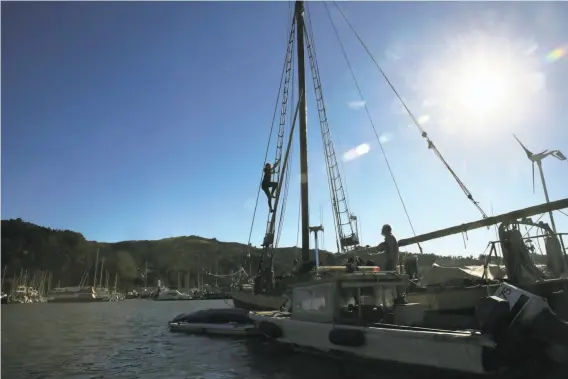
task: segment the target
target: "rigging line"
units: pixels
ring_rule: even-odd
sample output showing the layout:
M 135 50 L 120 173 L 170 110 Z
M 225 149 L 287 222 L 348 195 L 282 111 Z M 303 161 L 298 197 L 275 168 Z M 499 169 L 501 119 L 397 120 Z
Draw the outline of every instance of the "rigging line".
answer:
M 568 217 L 568 214 L 561 210 L 558 210 L 558 212 L 559 212 L 565 216 Z
M 346 174 L 344 173 L 346 172 L 344 166 L 344 160 L 340 158 L 339 160 L 339 164 L 338 171 L 340 168 L 340 173 L 343 181 L 344 183 L 344 187 L 346 203 L 349 210 L 352 210 L 350 201 L 349 200 L 349 196 L 347 187 L 348 187 Z M 359 237 L 361 236 L 356 232 Z M 352 214 L 348 215 L 351 216 L 351 215 Z
M 345 252 L 346 250 L 341 242 L 343 235 L 343 227 L 347 224 L 343 224 L 341 215 L 346 213 L 349 218 L 349 205 L 346 199 L 346 189 L 341 176 L 341 171 L 338 164 L 330 129 L 328 123 L 327 114 L 323 98 L 322 84 L 320 75 L 314 36 L 310 12 L 306 9 L 306 21 L 305 25 L 307 41 L 307 46 L 310 62 L 310 69 L 312 76 L 316 98 L 318 105 L 318 116 L 320 124 L 320 131 L 322 136 L 323 150 L 327 167 L 328 184 L 332 206 L 336 240 L 337 244 L 341 247 L 340 251 Z M 339 203 L 345 201 L 346 210 L 342 212 Z M 351 233 L 354 233 L 350 219 L 348 223 Z M 337 176 L 332 172 L 334 168 L 337 169 Z M 317 100 L 318 88 L 320 98 Z M 341 200 L 337 195 L 341 192 Z
M 346 178 L 344 169 L 343 160 L 339 158 L 339 163 L 337 169 L 342 179 L 343 185 L 343 189 L 345 193 L 345 199 L 348 210 L 351 210 L 351 205 L 349 201 L 349 197 L 347 188 L 348 186 Z M 311 12 L 309 9 L 308 3 L 306 3 L 306 10 L 307 26 L 309 30 L 309 34 L 312 48 L 314 53 L 314 59 L 316 59 L 317 54 L 315 42 L 311 16 Z M 349 216 L 352 214 L 348 214 L 348 218 Z
M 299 203 L 298 201 L 299 206 L 298 206 L 297 231 L 297 238 L 295 246 L 297 247 L 299 243 L 299 239 L 301 220 L 301 198 L 299 198 Z
M 278 246 L 282 233 L 283 224 L 285 219 L 287 199 L 288 199 L 288 193 L 290 178 L 290 167 L 293 161 L 291 156 L 289 159 L 289 164 L 286 169 L 285 176 L 283 199 L 281 209 L 278 227 L 278 233 L 275 246 L 276 247 Z M 293 145 L 290 150 L 293 151 Z
M 339 201 L 337 195 L 337 191 L 330 166 L 332 155 L 335 156 L 335 148 L 333 154 L 329 154 L 326 144 L 325 132 L 322 126 L 321 115 L 318 107 L 318 118 L 320 122 L 320 132 L 322 137 L 323 151 L 326 163 L 326 170 L 327 178 L 335 231 L 335 238 L 337 246 L 341 246 L 338 252 L 343 252 L 343 246 L 341 243 L 342 228 L 341 213 L 338 205 Z M 310 70 L 314 84 L 317 76 L 319 82 L 321 94 L 321 78 L 319 71 L 314 33 L 314 29 L 312 25 L 312 21 L 311 10 L 309 6 L 309 2 L 305 2 L 305 6 L 306 22 L 304 26 L 308 40 L 308 51 L 311 47 L 316 75 Z M 344 178 L 337 162 L 337 171 L 341 180 L 341 189 L 344 193 L 347 210 L 351 209 L 347 197 L 347 183 Z M 328 124 L 328 136 L 330 144 L 333 146 L 333 140 Z M 325 104 L 323 104 L 323 92 L 322 94 L 323 113 L 327 124 L 327 116 L 325 108 Z M 316 96 L 316 104 L 317 102 L 317 90 L 313 89 Z M 349 217 L 349 211 L 346 216 Z M 350 227 L 351 222 L 349 221 Z
M 278 246 L 282 231 L 284 219 L 285 219 L 286 207 L 288 196 L 288 192 L 290 177 L 290 173 L 293 160 L 293 153 L 294 147 L 293 140 L 288 143 L 291 143 L 289 157 L 289 161 L 286 167 L 286 171 L 282 173 L 285 176 L 284 181 L 284 188 L 283 199 L 281 207 L 280 216 L 278 223 L 278 228 L 275 246 L 276 247 Z M 295 103 L 295 86 L 292 85 L 290 93 L 291 103 L 290 107 L 293 115 L 293 106 Z M 294 57 L 292 57 L 292 64 L 291 81 L 294 82 L 295 78 Z M 291 119 L 290 123 L 294 122 Z M 292 125 L 289 127 L 292 128 Z
M 294 17 L 294 13 L 291 0 L 290 2 L 289 0 L 288 5 L 288 17 L 287 21 L 288 21 L 287 25 L 289 25 L 289 21 L 291 20 L 291 17 Z
M 472 194 L 449 165 L 438 150 L 416 118 L 400 95 L 386 75 L 368 48 L 347 18 L 337 3 L 333 1 L 334 4 L 340 13 L 367 53 L 391 89 L 402 105 L 414 124 L 421 133 L 422 137 L 426 139 L 428 143 L 428 148 L 432 149 L 436 155 L 454 178 L 466 196 L 476 207 L 480 212 L 484 218 L 488 218 L 486 214 L 480 206 L 478 202 L 474 199 Z
M 279 180 L 284 180 L 284 190 L 282 200 L 282 204 L 280 210 L 280 217 L 279 217 L 277 234 L 275 243 L 274 247 L 278 247 L 279 243 L 282 233 L 283 224 L 285 219 L 286 207 L 287 203 L 290 178 L 291 167 L 293 163 L 293 156 L 294 146 L 293 139 L 289 141 L 290 145 L 288 160 L 285 171 L 283 173 L 284 177 Z M 294 114 L 293 109 L 293 104 L 295 104 L 295 88 L 296 87 L 292 86 L 290 93 L 292 114 Z M 294 68 L 292 68 L 291 77 L 292 83 L 295 79 L 295 72 Z M 271 258 L 271 262 L 273 261 L 274 251 Z M 290 124 L 295 121 L 291 119 Z M 292 124 L 289 128 L 292 129 Z M 293 63 L 292 67 L 294 67 Z
M 269 150 L 274 128 L 274 126 L 278 109 L 282 87 L 284 79 L 286 73 L 286 69 L 288 57 L 288 51 L 286 51 L 279 87 L 272 120 L 268 141 L 265 152 L 264 161 L 262 162 L 266 162 L 268 156 Z M 263 174 L 261 175 L 258 188 L 256 197 L 256 201 L 253 213 L 253 216 L 247 245 L 251 246 L 250 245 L 256 214 L 258 206 L 259 197 L 261 189 L 262 178 Z M 292 32 L 293 25 L 292 24 L 290 31 L 288 35 Z M 288 42 L 287 45 L 288 48 Z
M 338 213 L 334 206 L 336 197 L 333 188 L 333 180 L 332 175 L 329 168 L 329 163 L 328 165 L 326 161 L 326 174 L 328 181 L 328 186 L 330 193 L 330 197 L 332 209 L 332 213 L 334 221 L 335 237 L 336 243 L 338 247 L 338 253 L 343 252 L 343 247 L 339 248 L 340 244 L 340 234 L 338 225 L 342 222 L 340 220 L 338 217 Z M 324 150 L 323 152 L 327 159 L 327 153 L 324 145 Z M 323 131 L 322 133 L 322 141 L 323 139 Z M 324 144 L 325 146 L 325 141 Z
M 416 233 L 408 211 L 402 196 L 389 161 L 385 152 L 383 144 L 381 141 L 365 101 L 360 87 L 356 78 L 352 67 L 336 27 L 334 23 L 326 3 L 324 1 L 324 5 L 328 16 L 334 30 L 339 43 L 353 79 L 361 99 L 364 103 L 364 107 L 377 140 L 394 185 L 408 221 L 414 236 L 416 236 Z M 417 245 L 422 253 L 422 250 L 420 244 Z
M 530 231 L 537 225 L 531 225 L 526 232 L 523 238 L 525 238 L 529 235 Z M 535 224 L 539 222 L 547 213 L 544 213 L 540 215 L 538 219 L 534 222 Z
M 278 226 L 276 230 L 274 248 L 278 247 L 279 242 L 281 235 L 284 220 L 287 201 L 289 181 L 290 168 L 292 164 L 293 140 L 288 143 L 292 143 L 289 149 L 289 156 L 285 171 L 282 171 L 279 180 L 284 181 L 283 183 L 282 202 L 280 206 L 280 213 L 278 221 Z M 295 86 L 291 85 L 289 96 L 291 114 L 294 114 L 295 94 Z M 294 55 L 292 55 L 291 64 L 290 81 L 294 83 L 295 78 Z M 282 128 L 283 137 L 286 133 L 285 132 L 286 121 Z M 275 251 L 273 249 L 271 260 L 272 262 Z M 292 120 L 290 120 L 291 125 Z M 280 155 L 281 158 L 282 151 Z

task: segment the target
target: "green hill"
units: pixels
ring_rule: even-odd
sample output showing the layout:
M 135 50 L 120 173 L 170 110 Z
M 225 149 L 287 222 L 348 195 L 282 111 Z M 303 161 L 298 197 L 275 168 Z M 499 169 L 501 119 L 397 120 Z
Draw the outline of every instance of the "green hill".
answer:
M 91 265 L 89 283 L 92 283 L 94 261 L 98 248 L 100 261 L 104 260 L 104 269 L 110 273 L 113 284 L 115 272 L 119 277 L 119 287 L 125 289 L 139 286 L 146 262 L 149 269 L 148 284 L 153 286 L 158 278 L 170 285 L 176 286 L 178 275 L 183 279 L 189 272 L 191 285 L 196 283 L 197 271 L 217 272 L 224 274 L 235 272 L 243 265 L 247 271 L 251 268 L 255 273 L 261 251 L 252 247 L 250 260 L 245 260 L 249 249 L 247 245 L 234 242 L 226 242 L 194 236 L 184 236 L 156 240 L 126 241 L 115 243 L 104 243 L 86 240 L 82 234 L 67 230 L 56 230 L 16 219 L 1 221 L 2 243 L 2 269 L 6 267 L 5 284 L 10 287 L 11 278 L 24 272 L 28 274 L 28 278 L 40 275 L 42 271 L 50 271 L 52 276 L 52 285 L 73 286 L 78 284 L 87 266 Z M 457 266 L 481 264 L 479 257 L 458 257 L 440 256 L 433 254 L 421 254 L 419 258 L 420 266 L 426 268 L 435 263 L 452 266 Z M 299 256 L 300 249 L 294 247 L 278 248 L 275 258 L 275 270 L 277 275 L 284 274 L 292 268 L 293 260 Z M 340 255 L 322 251 L 320 256 L 323 264 L 341 264 L 345 258 Z M 382 265 L 382 256 L 371 256 L 360 254 L 363 259 L 373 259 L 377 264 Z M 205 283 L 213 281 L 214 277 L 205 275 Z M 369 252 L 377 251 L 375 246 Z
M 177 284 L 178 272 L 183 282 L 186 274 L 190 273 L 190 284 L 196 283 L 198 270 L 226 274 L 236 272 L 243 265 L 248 272 L 251 267 L 255 271 L 259 261 L 261 249 L 250 248 L 250 259 L 246 259 L 249 248 L 245 244 L 226 242 L 195 236 L 184 236 L 151 241 L 147 240 L 112 243 L 104 243 L 86 240 L 82 234 L 67 230 L 56 230 L 16 219 L 14 220 L 2 220 L 1 226 L 2 236 L 2 268 L 7 267 L 6 280 L 8 287 L 12 277 L 27 271 L 29 278 L 46 270 L 51 272 L 53 278 L 52 287 L 59 282 L 63 286 L 74 286 L 79 283 L 86 267 L 91 264 L 90 282 L 92 282 L 96 252 L 99 251 L 99 262 L 104 261 L 104 267 L 111 275 L 113 283 L 115 273 L 119 274 L 120 288 L 134 287 L 144 271 L 146 262 L 148 266 L 148 284 L 153 286 L 158 278 L 173 286 Z M 289 270 L 300 249 L 293 248 L 279 248 L 275 260 L 276 271 L 281 274 Z M 205 282 L 215 279 L 206 275 Z

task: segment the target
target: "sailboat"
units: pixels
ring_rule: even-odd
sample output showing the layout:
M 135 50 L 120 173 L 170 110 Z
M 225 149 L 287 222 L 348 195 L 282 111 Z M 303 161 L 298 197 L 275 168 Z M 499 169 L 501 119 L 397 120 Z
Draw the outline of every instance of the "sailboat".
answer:
M 262 245 L 262 252 L 253 285 L 248 289 L 245 282 L 230 293 L 236 307 L 252 310 L 272 310 L 280 308 L 288 297 L 285 293 L 289 285 L 299 280 L 309 280 L 311 269 L 319 258 L 317 245 L 314 260 L 310 250 L 310 233 L 314 233 L 317 242 L 317 233 L 323 230 L 322 226 L 311 226 L 309 218 L 309 199 L 307 121 L 305 90 L 306 86 L 306 77 L 304 63 L 306 49 L 308 54 L 316 97 L 328 174 L 330 194 L 332 201 L 338 248 L 344 253 L 353 251 L 359 247 L 359 241 L 356 222 L 357 218 L 349 210 L 347 198 L 329 128 L 315 52 L 310 39 L 305 37 L 304 32 L 301 28 L 296 29 L 296 23 L 292 21 L 285 59 L 277 102 L 281 94 L 280 120 L 277 138 L 275 162 L 282 162 L 274 173 L 278 184 L 274 201 L 274 212 L 269 213 L 267 223 L 266 232 Z M 299 138 L 301 186 L 301 263 L 297 266 L 294 274 L 276 281 L 273 270 L 273 262 L 283 218 L 277 218 L 279 206 L 281 216 L 284 210 L 290 174 L 289 159 L 297 118 L 299 122 Z M 291 124 L 286 148 L 284 151 L 288 106 L 293 105 L 294 89 L 292 82 L 294 69 L 293 65 L 295 44 L 297 52 L 297 78 L 299 97 Z
M 291 297 L 291 286 L 303 282 L 310 282 L 318 277 L 319 256 L 317 242 L 317 232 L 322 230 L 321 226 L 311 226 L 309 218 L 309 189 L 306 103 L 305 95 L 306 89 L 305 56 L 307 52 L 316 100 L 327 168 L 328 180 L 334 219 L 337 245 L 340 252 L 354 255 L 363 250 L 360 245 L 356 217 L 349 209 L 329 127 L 309 16 L 302 2 L 296 2 L 297 9 L 292 18 L 277 104 L 280 99 L 280 121 L 277 135 L 275 161 L 281 162 L 275 173 L 277 185 L 274 202 L 274 212 L 269 213 L 265 235 L 262 244 L 262 252 L 253 283 L 243 283 L 231 292 L 235 307 L 256 311 L 280 310 Z M 528 218 L 538 214 L 568 207 L 568 198 L 491 217 L 487 216 L 464 184 L 450 167 L 414 116 L 408 111 L 414 122 L 431 149 L 447 168 L 467 197 L 480 212 L 483 219 L 399 241 L 399 247 L 417 244 L 421 251 L 420 243 L 490 225 L 501 224 L 499 228 L 500 241 L 494 242 L 492 252 L 497 244 L 510 257 L 505 260 L 506 269 L 514 283 L 530 291 L 535 290 L 533 284 L 545 278 L 535 270 L 534 264 L 530 263 L 523 239 L 519 235 L 517 225 L 531 223 Z M 301 183 L 301 260 L 294 274 L 276 280 L 273 268 L 274 257 L 282 224 L 282 214 L 285 206 L 290 172 L 289 162 L 296 121 L 299 125 L 299 147 Z M 464 309 L 472 310 L 489 289 L 485 286 L 458 286 L 452 291 L 441 291 L 421 285 L 415 281 L 408 289 L 408 297 L 414 302 L 430 302 L 432 312 L 445 312 L 448 307 L 456 311 Z M 542 228 L 549 247 L 552 276 L 557 281 L 546 281 L 546 294 L 566 288 L 566 281 L 561 277 L 566 270 L 565 253 L 559 248 L 557 233 L 540 223 L 536 227 Z M 285 145 L 288 108 L 296 105 Z M 293 102 L 294 61 L 297 65 L 296 70 L 298 99 L 297 104 Z M 314 233 L 316 245 L 314 251 L 310 250 L 310 233 Z M 413 260 L 411 256 L 401 267 L 412 267 Z M 393 90 L 398 95 L 391 83 L 382 71 L 381 72 Z M 485 272 L 491 263 L 489 259 L 484 267 Z M 486 285 L 489 279 L 486 275 L 482 280 Z M 493 291 L 500 282 L 495 281 Z M 339 267 L 339 273 L 346 267 Z M 294 59 L 294 47 L 297 52 Z M 463 289 L 469 296 L 464 296 Z
M 93 285 L 91 286 L 87 285 L 89 277 L 89 272 L 92 266 L 90 261 L 86 266 L 79 285 L 75 287 L 57 287 L 52 289 L 49 293 L 47 299 L 47 303 L 60 303 L 83 302 L 96 302 L 105 301 L 99 296 L 97 296 L 96 285 L 97 278 L 98 256 L 99 252 L 98 249 L 95 263 Z

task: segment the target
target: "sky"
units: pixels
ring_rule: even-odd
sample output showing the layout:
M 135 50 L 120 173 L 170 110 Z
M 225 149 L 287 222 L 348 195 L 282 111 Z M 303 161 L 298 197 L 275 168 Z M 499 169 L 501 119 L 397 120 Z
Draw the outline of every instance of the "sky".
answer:
M 107 242 L 156 239 L 191 234 L 247 244 L 283 64 L 289 27 L 289 2 L 139 2 L 109 2 L 3 3 L 2 8 L 1 219 L 20 218 L 40 225 L 80 232 L 88 239 Z M 513 132 L 533 152 L 556 148 L 568 155 L 568 3 L 492 2 L 340 3 L 340 7 L 446 160 L 489 216 L 545 202 L 538 174 L 533 194 L 530 162 L 513 137 Z M 329 125 L 349 200 L 349 211 L 359 217 L 361 244 L 374 245 L 381 241 L 380 227 L 388 222 L 399 239 L 413 235 L 365 109 L 367 105 L 417 235 L 482 218 L 426 143 L 338 11 L 329 3 L 332 16 L 364 97 L 360 98 L 323 4 L 308 3 Z M 310 224 L 325 227 L 320 247 L 335 250 L 335 235 L 312 80 L 307 73 L 307 94 L 310 206 Z M 483 229 L 422 244 L 425 252 L 462 255 L 481 254 L 496 231 Z M 299 157 L 296 134 L 292 150 L 290 186 L 280 246 L 298 245 Z M 548 156 L 543 163 L 550 199 L 557 200 L 568 196 L 568 163 Z M 268 215 L 266 200 L 261 192 L 250 243 L 261 245 Z M 568 216 L 555 213 L 557 228 L 568 232 Z M 271 161 L 276 153 L 274 139 L 268 154 Z

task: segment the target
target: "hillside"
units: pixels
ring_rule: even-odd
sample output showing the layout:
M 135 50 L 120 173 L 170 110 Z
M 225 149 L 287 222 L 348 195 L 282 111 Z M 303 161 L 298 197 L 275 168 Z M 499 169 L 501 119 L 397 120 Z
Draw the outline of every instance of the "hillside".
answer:
M 190 284 L 195 283 L 197 270 L 215 271 L 218 264 L 218 273 L 225 274 L 236 271 L 244 264 L 248 248 L 245 244 L 226 242 L 194 236 L 182 236 L 158 240 L 126 241 L 115 243 L 102 243 L 94 241 L 87 241 L 82 234 L 67 230 L 55 230 L 16 219 L 1 221 L 2 243 L 2 268 L 7 267 L 6 283 L 9 288 L 12 277 L 26 270 L 29 278 L 45 270 L 50 271 L 53 277 L 52 286 L 59 283 L 63 286 L 70 286 L 78 284 L 87 265 L 91 264 L 90 282 L 92 281 L 93 263 L 98 248 L 100 260 L 104 260 L 104 267 L 113 278 L 116 272 L 120 279 L 119 286 L 124 289 L 133 287 L 140 283 L 146 261 L 149 269 L 148 284 L 154 284 L 158 278 L 172 285 L 177 283 L 178 272 L 183 279 L 190 272 Z M 434 254 L 420 254 L 419 261 L 421 267 L 429 267 L 434 263 L 456 266 L 480 264 L 478 257 L 458 257 L 438 256 Z M 283 274 L 291 269 L 293 261 L 299 254 L 300 250 L 294 247 L 278 248 L 275 258 L 275 274 Z M 321 261 L 327 264 L 342 264 L 344 257 L 324 251 L 320 253 Z M 252 267 L 254 273 L 262 250 L 251 248 L 251 262 L 246 261 L 245 269 Z M 380 255 L 371 258 L 380 265 L 382 260 Z M 371 248 L 368 252 L 373 252 L 377 248 Z
M 28 278 L 44 269 L 50 271 L 54 280 L 53 286 L 60 282 L 62 286 L 78 285 L 86 267 L 90 262 L 92 267 L 98 248 L 100 260 L 104 260 L 104 268 L 113 275 L 118 272 L 121 288 L 133 287 L 141 277 L 147 261 L 149 271 L 148 282 L 153 284 L 158 278 L 173 285 L 177 283 L 178 271 L 182 279 L 190 272 L 190 283 L 196 282 L 198 269 L 215 273 L 217 266 L 219 273 L 226 274 L 237 270 L 246 262 L 246 269 L 255 268 L 258 263 L 261 251 L 252 247 L 250 261 L 245 259 L 249 248 L 245 244 L 226 242 L 194 236 L 184 236 L 152 241 L 147 240 L 112 243 L 103 243 L 86 240 L 82 234 L 67 230 L 55 230 L 16 219 L 14 220 L 2 220 L 1 226 L 2 238 L 2 268 L 7 267 L 6 279 L 8 286 L 14 274 L 20 275 L 21 270 L 28 270 Z M 279 248 L 275 257 L 275 266 L 278 274 L 290 269 L 299 249 L 293 248 Z M 322 252 L 326 256 L 330 253 Z M 93 270 L 91 266 L 91 279 Z

